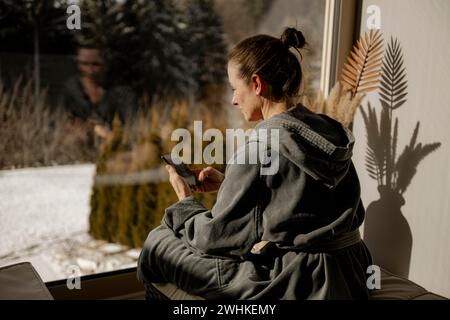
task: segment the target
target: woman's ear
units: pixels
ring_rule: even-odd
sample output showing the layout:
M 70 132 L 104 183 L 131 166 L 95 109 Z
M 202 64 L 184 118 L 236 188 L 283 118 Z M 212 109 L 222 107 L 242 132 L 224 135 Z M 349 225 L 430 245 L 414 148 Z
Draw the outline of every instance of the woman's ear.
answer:
M 254 74 L 251 78 L 251 82 L 257 96 L 261 96 L 264 94 L 265 88 L 265 83 L 263 79 L 257 74 Z

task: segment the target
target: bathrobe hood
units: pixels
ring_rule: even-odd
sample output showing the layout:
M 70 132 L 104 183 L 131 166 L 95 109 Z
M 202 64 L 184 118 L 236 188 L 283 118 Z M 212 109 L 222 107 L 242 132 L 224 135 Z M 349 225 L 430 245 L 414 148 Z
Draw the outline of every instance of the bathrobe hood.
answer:
M 339 122 L 325 115 L 313 113 L 303 106 L 299 105 L 289 109 L 288 111 L 277 115 L 257 125 L 255 129 L 279 129 L 280 138 L 279 153 L 304 171 L 316 180 L 321 182 L 329 188 L 334 188 L 342 179 L 347 173 L 351 162 L 352 152 L 355 140 L 351 132 Z

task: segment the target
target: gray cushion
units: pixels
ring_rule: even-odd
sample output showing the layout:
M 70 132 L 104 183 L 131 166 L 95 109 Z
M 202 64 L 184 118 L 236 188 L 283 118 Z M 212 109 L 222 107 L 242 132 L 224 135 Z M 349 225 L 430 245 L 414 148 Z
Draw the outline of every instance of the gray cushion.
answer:
M 381 288 L 377 290 L 373 290 L 370 297 L 374 300 L 434 300 L 447 299 L 435 294 L 428 291 L 424 288 L 409 280 L 393 274 L 386 270 L 381 269 Z
M 41 278 L 33 267 L 30 262 L 25 262 L 7 266 L 0 268 L 0 300 L 53 300 L 52 296 Z

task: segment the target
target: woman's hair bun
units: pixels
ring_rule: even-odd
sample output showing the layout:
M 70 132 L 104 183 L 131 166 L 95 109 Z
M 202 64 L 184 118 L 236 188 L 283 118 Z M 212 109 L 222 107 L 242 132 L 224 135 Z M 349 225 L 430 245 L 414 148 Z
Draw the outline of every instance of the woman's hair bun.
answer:
M 291 47 L 299 49 L 303 48 L 306 42 L 304 36 L 302 32 L 297 30 L 294 28 L 286 28 L 282 35 L 280 39 L 284 46 L 289 47 L 287 48 Z

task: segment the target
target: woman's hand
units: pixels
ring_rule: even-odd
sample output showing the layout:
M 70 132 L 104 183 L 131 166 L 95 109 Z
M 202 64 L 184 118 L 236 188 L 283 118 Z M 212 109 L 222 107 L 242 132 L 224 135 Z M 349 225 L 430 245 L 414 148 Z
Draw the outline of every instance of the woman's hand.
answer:
M 169 175 L 169 180 L 177 195 L 179 200 L 180 201 L 192 195 L 192 193 L 188 185 L 184 179 L 180 176 L 179 176 L 174 167 L 170 165 L 166 165 L 165 168 L 168 171 Z
M 225 177 L 224 174 L 217 170 L 212 167 L 208 167 L 201 169 L 193 170 L 197 180 L 197 185 L 195 188 L 195 192 L 217 192 Z

